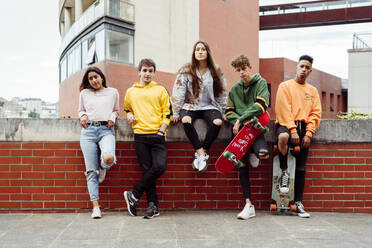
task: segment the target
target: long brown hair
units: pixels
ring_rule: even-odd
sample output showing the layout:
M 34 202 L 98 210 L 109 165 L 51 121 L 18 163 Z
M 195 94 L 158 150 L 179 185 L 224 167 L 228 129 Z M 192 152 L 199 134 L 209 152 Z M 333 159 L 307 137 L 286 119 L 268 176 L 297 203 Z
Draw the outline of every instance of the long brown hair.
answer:
M 199 64 L 198 60 L 196 60 L 195 55 L 196 46 L 200 43 L 203 44 L 206 49 L 207 53 L 207 65 L 211 73 L 213 80 L 213 89 L 214 97 L 218 97 L 224 90 L 223 84 L 221 79 L 222 71 L 216 67 L 210 47 L 206 41 L 200 40 L 194 44 L 191 60 L 191 63 L 188 63 L 181 67 L 178 73 L 186 73 L 192 76 L 192 86 L 194 98 L 198 98 L 200 91 L 200 85 L 201 79 L 197 76 L 196 69 L 198 68 Z
M 97 67 L 93 66 L 89 67 L 88 67 L 84 75 L 81 83 L 79 88 L 80 90 L 81 91 L 85 89 L 94 89 L 90 84 L 88 78 L 89 71 L 90 72 L 95 72 L 101 76 L 102 80 L 102 86 L 105 88 L 107 88 L 106 84 L 106 80 L 104 75 L 102 71 Z

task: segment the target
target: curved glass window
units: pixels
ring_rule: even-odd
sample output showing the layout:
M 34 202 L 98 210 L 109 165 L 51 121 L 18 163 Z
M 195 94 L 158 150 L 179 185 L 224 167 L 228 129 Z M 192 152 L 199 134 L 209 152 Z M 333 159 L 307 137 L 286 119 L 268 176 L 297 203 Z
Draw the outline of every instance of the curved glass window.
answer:
M 133 53 L 134 48 L 133 43 L 133 36 L 131 36 L 127 34 L 114 31 L 110 30 L 107 30 L 106 41 L 106 59 L 113 61 L 115 61 L 129 64 L 133 64 L 134 56 L 134 51 Z

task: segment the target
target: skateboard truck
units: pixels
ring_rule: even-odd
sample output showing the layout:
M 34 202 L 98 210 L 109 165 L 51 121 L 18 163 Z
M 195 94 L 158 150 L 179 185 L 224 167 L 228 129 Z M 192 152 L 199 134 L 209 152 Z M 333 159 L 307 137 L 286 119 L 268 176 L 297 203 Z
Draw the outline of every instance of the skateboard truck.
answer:
M 250 121 L 252 124 L 253 128 L 257 130 L 261 130 L 263 134 L 264 133 L 265 134 L 269 132 L 269 128 L 264 126 L 259 122 L 257 117 L 253 117 Z
M 235 167 L 239 168 L 242 167 L 243 163 L 240 161 L 236 160 L 236 155 L 228 151 L 225 151 L 223 155 L 225 158 L 234 163 Z

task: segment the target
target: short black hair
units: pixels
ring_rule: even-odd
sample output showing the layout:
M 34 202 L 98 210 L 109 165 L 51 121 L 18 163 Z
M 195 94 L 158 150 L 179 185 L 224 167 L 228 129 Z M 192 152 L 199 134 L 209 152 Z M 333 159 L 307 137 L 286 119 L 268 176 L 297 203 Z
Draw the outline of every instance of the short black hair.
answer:
M 307 55 L 302 55 L 299 59 L 299 61 L 303 60 L 307 60 L 308 61 L 312 64 L 313 64 L 313 58 L 311 56 Z
M 139 63 L 138 67 L 138 71 L 142 71 L 141 70 L 143 66 L 152 67 L 154 68 L 154 71 L 156 71 L 156 65 L 154 61 L 152 59 L 148 58 L 146 58 L 142 59 Z

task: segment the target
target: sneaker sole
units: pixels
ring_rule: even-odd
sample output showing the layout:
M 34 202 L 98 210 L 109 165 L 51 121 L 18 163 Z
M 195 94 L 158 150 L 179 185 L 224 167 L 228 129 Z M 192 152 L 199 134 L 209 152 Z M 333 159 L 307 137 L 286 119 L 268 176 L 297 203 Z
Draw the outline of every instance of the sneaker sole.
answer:
M 95 216 L 93 217 L 92 215 L 92 219 L 99 219 L 103 217 L 101 216 Z
M 251 218 L 255 217 L 255 215 L 251 215 L 253 216 L 250 216 L 247 218 L 246 219 L 240 216 L 237 216 L 237 219 L 242 220 L 247 220 Z
M 154 214 L 153 216 L 145 216 L 142 218 L 147 219 L 151 219 L 160 215 L 160 213 L 156 213 L 158 214 Z
M 129 201 L 126 193 L 128 191 L 126 191 L 122 194 L 124 194 L 124 196 L 127 206 L 128 211 L 130 214 L 130 215 L 135 217 L 137 215 L 135 215 L 131 212 L 130 207 Z

